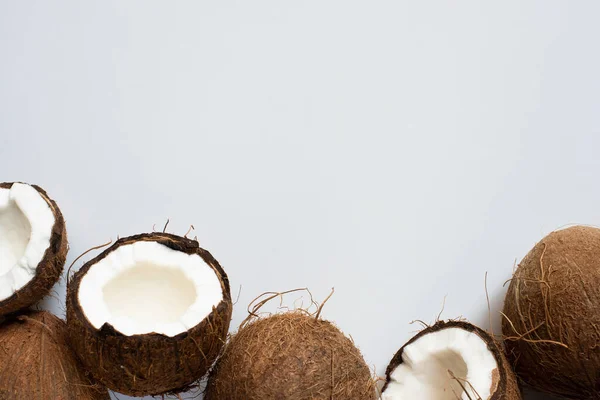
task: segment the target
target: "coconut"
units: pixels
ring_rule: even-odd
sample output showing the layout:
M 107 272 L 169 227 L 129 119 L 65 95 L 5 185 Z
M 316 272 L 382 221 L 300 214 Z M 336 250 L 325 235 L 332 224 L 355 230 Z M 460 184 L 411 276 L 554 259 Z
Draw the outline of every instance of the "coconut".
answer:
M 64 266 L 67 250 L 67 238 L 64 219 L 56 203 L 38 186 L 21 183 L 0 183 L 0 316 L 10 314 L 33 305 L 47 294 L 60 277 Z
M 21 399 L 91 400 L 110 399 L 106 389 L 92 383 L 86 375 L 74 354 L 68 345 L 66 323 L 48 312 L 28 312 L 22 315 L 9 317 L 0 327 L 0 400 Z
M 509 359 L 512 363 L 518 376 L 527 384 L 539 391 L 571 399 L 600 399 L 600 229 L 581 226 L 573 227 L 553 232 L 537 243 L 521 262 L 515 272 L 506 295 L 502 328 Z
M 399 400 L 410 399 L 433 400 L 520 400 L 521 396 L 516 379 L 501 349 L 492 336 L 483 330 L 469 323 L 462 321 L 438 321 L 437 323 L 422 330 L 400 349 L 393 358 L 386 371 L 386 380 L 382 396 L 383 400 Z
M 121 239 L 98 256 L 85 264 L 67 284 L 67 322 L 73 347 L 85 366 L 99 382 L 111 389 L 128 395 L 141 396 L 183 391 L 192 383 L 206 374 L 218 355 L 225 341 L 232 313 L 231 293 L 227 276 L 222 268 L 209 252 L 199 247 L 197 241 L 165 233 L 149 233 Z
M 371 400 L 375 398 L 374 382 L 361 354 L 352 341 L 330 322 L 316 318 L 300 311 L 294 311 L 258 319 L 244 326 L 231 338 L 210 375 L 205 394 L 205 400 L 268 400 L 272 399 L 301 400 Z

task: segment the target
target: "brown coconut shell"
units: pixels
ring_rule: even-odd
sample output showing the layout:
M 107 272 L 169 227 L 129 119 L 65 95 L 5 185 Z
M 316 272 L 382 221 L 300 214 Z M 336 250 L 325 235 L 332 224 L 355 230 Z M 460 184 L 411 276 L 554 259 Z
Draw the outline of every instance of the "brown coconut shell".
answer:
M 109 400 L 109 395 L 106 389 L 92 383 L 68 345 L 67 325 L 61 320 L 48 312 L 42 312 L 29 312 L 19 316 L 10 316 L 0 327 L 0 400 L 46 399 L 59 400 Z
M 76 273 L 67 285 L 67 322 L 72 345 L 85 367 L 90 370 L 94 378 L 110 389 L 132 396 L 157 395 L 171 392 L 175 393 L 185 391 L 192 383 L 205 375 L 211 367 L 222 348 L 226 338 L 232 314 L 232 306 L 229 282 L 225 271 L 208 251 L 200 248 L 197 241 L 166 233 L 150 233 L 119 239 L 115 244 L 87 263 Z M 85 316 L 78 299 L 79 286 L 82 278 L 94 264 L 103 259 L 120 246 L 131 244 L 138 241 L 154 241 L 175 250 L 189 254 L 198 254 L 215 272 L 221 283 L 224 298 L 202 322 L 189 330 L 173 337 L 155 333 L 126 336 L 106 322 L 100 329 L 95 328 Z
M 316 318 L 300 312 L 290 312 L 256 320 L 243 327 L 230 339 L 210 376 L 205 393 L 205 400 L 363 400 L 372 400 L 376 398 L 374 382 L 368 367 L 361 354 L 352 341 L 330 322 Z
M 502 328 L 509 359 L 512 363 L 519 378 L 536 390 L 569 399 L 600 399 L 600 229 L 582 226 L 575 226 L 570 228 L 553 232 L 541 240 L 522 260 L 514 274 L 506 295 Z
M 30 185 L 36 189 L 51 209 L 54 216 L 55 222 L 53 226 L 50 241 L 50 245 L 47 249 L 41 262 L 37 265 L 35 277 L 21 289 L 17 291 L 10 297 L 0 302 L 0 316 L 7 315 L 29 307 L 41 300 L 44 296 L 48 294 L 53 286 L 60 279 L 64 266 L 68 249 L 67 235 L 65 222 L 62 213 L 54 200 L 52 200 L 42 188 L 36 185 Z M 7 189 L 11 189 L 14 183 L 0 183 L 0 188 Z
M 522 395 L 516 377 L 507 360 L 501 347 L 493 337 L 485 331 L 478 327 L 470 323 L 463 321 L 449 320 L 447 321 L 438 321 L 433 325 L 425 328 L 412 338 L 395 354 L 386 370 L 386 382 L 382 390 L 385 391 L 391 379 L 391 375 L 396 368 L 403 363 L 403 354 L 406 347 L 425 335 L 434 333 L 449 328 L 459 328 L 476 334 L 486 343 L 489 350 L 493 355 L 497 363 L 498 368 L 492 372 L 492 387 L 490 391 L 491 395 L 488 399 L 480 399 L 483 400 L 522 400 Z

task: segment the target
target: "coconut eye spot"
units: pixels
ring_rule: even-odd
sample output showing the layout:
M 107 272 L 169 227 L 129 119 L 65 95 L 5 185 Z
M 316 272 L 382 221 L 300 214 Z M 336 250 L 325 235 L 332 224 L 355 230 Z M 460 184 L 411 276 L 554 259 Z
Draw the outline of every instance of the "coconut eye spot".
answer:
M 125 335 L 157 333 L 173 337 L 192 328 L 204 320 L 223 299 L 223 287 L 214 269 L 210 266 L 197 254 L 189 254 L 174 250 L 155 241 L 138 241 L 131 244 L 120 245 L 104 254 L 103 258 L 91 265 L 81 280 L 77 293 L 81 308 L 90 323 L 99 330 L 106 322 Z
M 391 379 L 383 395 L 383 400 L 399 400 L 409 398 L 418 398 L 424 400 L 488 399 L 493 389 L 493 374 L 498 366 L 494 356 L 488 349 L 486 344 L 477 334 L 458 328 L 448 328 L 422 336 L 414 342 L 406 346 L 402 355 L 402 363 L 395 368 L 390 375 Z
M 15 266 L 25 253 L 26 248 L 29 242 L 31 234 L 31 225 L 28 220 L 14 200 L 9 200 L 7 206 L 0 210 L 0 275 L 4 275 Z
M 117 318 L 126 317 L 142 328 L 151 326 L 158 322 L 166 324 L 178 321 L 195 301 L 197 296 L 196 289 L 192 281 L 187 278 L 180 270 L 150 263 L 140 263 L 116 276 L 103 287 L 103 295 L 104 301 L 110 313 Z

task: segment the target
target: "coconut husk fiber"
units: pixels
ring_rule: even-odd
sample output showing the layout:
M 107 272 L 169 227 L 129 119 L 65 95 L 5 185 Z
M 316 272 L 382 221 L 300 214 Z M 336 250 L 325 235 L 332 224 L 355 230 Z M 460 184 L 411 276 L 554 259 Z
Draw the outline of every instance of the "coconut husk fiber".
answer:
M 505 301 L 502 329 L 508 356 L 519 378 L 536 390 L 569 399 L 600 399 L 600 229 L 582 226 L 573 227 L 553 232 L 538 242 L 519 264 L 510 283 Z
M 374 384 L 369 370 L 361 354 L 352 341 L 331 323 L 299 311 L 295 311 L 257 319 L 244 326 L 230 339 L 222 355 L 210 375 L 205 394 L 205 400 L 371 400 L 376 398 Z
M 19 316 L 12 316 L 0 325 L 0 400 L 108 400 L 109 396 L 107 390 L 91 382 L 68 345 L 66 323 L 48 312 L 29 312 Z
M 72 346 L 84 365 L 92 374 L 95 379 L 110 389 L 133 396 L 155 395 L 185 391 L 192 384 L 206 374 L 220 352 L 225 342 L 231 318 L 232 306 L 228 277 L 223 269 L 210 253 L 200 247 L 197 241 L 166 233 L 150 233 L 120 239 L 109 248 L 83 266 L 67 284 L 67 321 Z M 107 256 L 118 247 L 136 242 L 137 241 L 155 241 L 174 250 L 190 254 L 198 254 L 215 272 L 222 285 L 223 299 L 202 322 L 188 330 L 173 337 L 155 333 L 127 336 L 118 331 L 111 325 L 106 323 L 99 329 L 95 328 L 86 317 L 78 300 L 78 293 L 81 280 L 91 266 Z
M 50 241 L 50 245 L 46 250 L 42 260 L 37 266 L 35 275 L 32 280 L 10 297 L 4 300 L 0 301 L 0 316 L 7 315 L 29 307 L 40 301 L 43 297 L 49 293 L 53 285 L 60 279 L 64 266 L 68 249 L 68 245 L 65 221 L 62 214 L 55 201 L 51 199 L 41 187 L 35 185 L 31 185 L 41 196 L 46 202 L 52 211 L 55 221 L 52 230 Z M 7 189 L 11 189 L 14 183 L 0 183 L 0 188 Z
M 491 352 L 497 362 L 498 368 L 492 372 L 492 387 L 490 391 L 491 395 L 487 400 L 522 400 L 522 395 L 516 377 L 509 363 L 504 354 L 502 346 L 488 333 L 482 329 L 465 321 L 450 320 L 446 321 L 437 321 L 433 326 L 427 326 L 400 348 L 400 350 L 395 354 L 386 370 L 386 382 L 382 390 L 384 392 L 391 380 L 391 376 L 395 369 L 403 363 L 403 356 L 405 348 L 420 338 L 426 335 L 435 333 L 447 328 L 459 328 L 477 334 L 487 345 L 488 350 Z

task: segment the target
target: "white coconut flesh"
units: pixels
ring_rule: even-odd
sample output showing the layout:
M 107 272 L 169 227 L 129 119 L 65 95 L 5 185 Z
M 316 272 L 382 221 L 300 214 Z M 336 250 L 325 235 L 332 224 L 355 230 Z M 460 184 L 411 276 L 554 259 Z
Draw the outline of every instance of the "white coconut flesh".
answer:
M 180 252 L 153 241 L 140 241 L 120 246 L 104 258 L 91 266 L 80 282 L 78 299 L 85 316 L 94 327 L 100 329 L 105 323 L 109 323 L 118 331 L 126 335 L 158 333 L 172 337 L 188 330 L 202 322 L 223 299 L 223 293 L 220 281 L 215 272 L 199 255 Z
M 35 188 L 26 184 L 14 183 L 11 188 L 0 188 L 0 301 L 5 300 L 29 283 L 36 276 L 36 270 L 50 244 L 53 227 L 55 223 L 55 217 L 47 202 Z
M 487 347 L 487 343 L 476 334 L 463 329 L 453 327 L 426 334 L 404 348 L 402 356 L 403 363 L 398 366 L 390 375 L 391 379 L 383 395 L 384 400 L 418 399 L 423 400 L 449 400 L 488 399 L 495 389 L 491 387 L 496 383 L 493 378 L 493 374 L 497 372 L 498 365 L 494 356 Z

